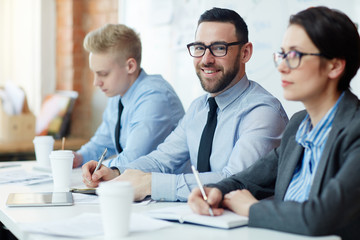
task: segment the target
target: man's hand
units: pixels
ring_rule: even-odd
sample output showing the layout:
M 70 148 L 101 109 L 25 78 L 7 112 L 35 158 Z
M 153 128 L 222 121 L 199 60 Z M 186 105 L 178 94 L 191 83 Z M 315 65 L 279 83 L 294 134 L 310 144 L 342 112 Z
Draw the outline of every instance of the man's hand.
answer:
M 224 196 L 223 205 L 231 210 L 236 213 L 243 216 L 249 216 L 249 210 L 252 205 L 258 202 L 258 201 L 248 190 L 244 189 L 243 190 L 239 190 L 233 191 L 229 193 Z
M 99 169 L 94 173 L 94 171 L 98 163 L 98 162 L 93 160 L 83 165 L 82 170 L 83 181 L 87 187 L 91 187 L 93 188 L 98 186 L 101 181 L 108 181 L 113 179 L 120 175 L 120 171 L 111 169 L 103 165 L 101 165 Z
M 146 173 L 139 170 L 133 169 L 126 169 L 120 176 L 116 177 L 113 181 L 129 181 L 134 189 L 134 201 L 139 201 L 143 200 L 146 196 L 151 195 L 151 173 Z
M 188 204 L 192 210 L 196 213 L 203 215 L 210 215 L 209 212 L 209 207 L 211 207 L 213 212 L 215 216 L 221 215 L 223 213 L 223 209 L 219 207 L 221 203 L 222 198 L 222 194 L 220 190 L 216 188 L 209 188 L 205 187 L 204 189 L 208 199 L 207 201 L 204 200 L 200 190 L 199 188 L 194 188 L 188 198 Z
M 73 164 L 73 168 L 75 168 L 80 167 L 83 162 L 83 158 L 81 154 L 74 152 L 73 151 L 74 157 Z

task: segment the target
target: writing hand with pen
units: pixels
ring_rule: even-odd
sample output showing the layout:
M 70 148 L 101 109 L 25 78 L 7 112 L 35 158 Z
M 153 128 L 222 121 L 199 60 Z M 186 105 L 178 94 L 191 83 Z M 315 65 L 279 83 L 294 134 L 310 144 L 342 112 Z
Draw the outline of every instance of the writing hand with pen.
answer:
M 194 189 L 189 197 L 188 202 L 193 211 L 200 214 L 214 216 L 221 215 L 224 209 L 218 208 L 218 201 L 213 201 L 209 202 L 208 194 L 205 190 L 200 180 L 199 174 L 198 172 L 192 164 L 191 168 L 198 186 L 199 187 Z M 214 214 L 213 207 L 215 207 L 218 214 Z M 213 198 L 211 199 L 217 199 L 215 198 L 211 197 Z M 219 204 L 221 200 L 222 199 L 220 199 Z
M 193 189 L 189 197 L 188 198 L 188 204 L 193 211 L 194 212 L 203 215 L 207 215 L 211 216 L 212 212 L 213 216 L 217 216 L 222 215 L 224 210 L 221 205 L 222 199 L 222 194 L 220 190 L 216 188 L 212 188 L 204 187 L 204 191 L 207 196 L 207 200 L 204 200 L 203 195 L 199 187 Z
M 87 187 L 94 188 L 98 186 L 101 181 L 107 181 L 111 180 L 116 181 L 126 181 L 131 183 L 134 189 L 134 200 L 137 201 L 143 200 L 146 196 L 151 195 L 151 173 L 144 172 L 136 169 L 128 169 L 120 174 L 119 170 L 109 168 L 101 164 L 102 160 L 100 158 L 99 162 L 95 161 L 91 161 L 83 165 L 82 170 L 83 182 Z
M 253 204 L 257 203 L 258 201 L 248 190 L 244 189 L 232 191 L 224 195 L 224 199 L 221 191 L 217 188 L 213 188 L 205 187 L 204 191 L 207 196 L 207 200 L 205 201 L 201 192 L 200 188 L 193 189 L 188 199 L 188 204 L 193 211 L 194 212 L 203 215 L 210 215 L 209 207 L 211 207 L 214 216 L 222 215 L 224 208 L 230 209 L 232 211 L 240 215 L 248 217 L 250 208 Z
M 98 161 L 94 161 L 94 160 L 90 161 L 82 166 L 82 171 L 83 183 L 88 187 L 94 188 L 98 186 L 101 181 L 107 181 L 111 180 L 120 175 L 119 171 L 118 170 L 109 168 L 101 164 L 104 159 L 106 154 L 107 150 L 106 148 L 105 150 Z

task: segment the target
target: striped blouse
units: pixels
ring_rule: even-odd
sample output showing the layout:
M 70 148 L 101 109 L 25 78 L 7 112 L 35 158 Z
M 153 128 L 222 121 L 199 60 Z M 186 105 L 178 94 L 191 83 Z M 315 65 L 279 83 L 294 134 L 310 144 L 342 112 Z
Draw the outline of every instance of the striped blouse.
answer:
M 344 94 L 342 94 L 339 98 L 336 103 L 327 113 L 315 127 L 312 126 L 311 120 L 309 115 L 307 115 L 300 125 L 296 135 L 296 141 L 305 148 L 303 159 L 294 170 L 294 174 L 284 198 L 284 201 L 292 201 L 303 202 L 307 200 L 308 198 L 317 167 L 319 162 L 329 134 L 331 130 L 333 121 L 339 104 Z

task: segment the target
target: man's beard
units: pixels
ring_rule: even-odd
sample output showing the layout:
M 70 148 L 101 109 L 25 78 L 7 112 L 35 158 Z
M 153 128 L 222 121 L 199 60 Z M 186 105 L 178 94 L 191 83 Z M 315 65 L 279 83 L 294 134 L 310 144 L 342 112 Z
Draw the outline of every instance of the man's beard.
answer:
M 229 69 L 229 71 L 219 79 L 215 81 L 217 82 L 216 83 L 213 87 L 207 86 L 206 85 L 206 79 L 203 79 L 200 73 L 201 70 L 200 70 L 196 72 L 199 79 L 202 87 L 206 92 L 213 93 L 217 93 L 222 91 L 227 87 L 228 87 L 238 73 L 239 71 L 240 66 L 239 62 L 240 56 L 237 57 L 232 69 Z M 204 67 L 208 67 L 212 65 L 203 65 Z

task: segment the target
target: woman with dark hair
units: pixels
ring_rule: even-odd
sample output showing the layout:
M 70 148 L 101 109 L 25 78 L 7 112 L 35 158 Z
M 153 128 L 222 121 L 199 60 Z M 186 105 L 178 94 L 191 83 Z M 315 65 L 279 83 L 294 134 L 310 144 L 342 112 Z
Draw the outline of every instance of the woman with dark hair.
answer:
M 286 128 L 282 138 L 281 145 L 249 168 L 216 184 L 207 185 L 205 189 L 208 199 L 207 203 L 203 200 L 199 189 L 194 189 L 188 199 L 190 207 L 197 213 L 208 215 L 210 206 L 215 215 L 221 215 L 225 207 L 241 215 L 249 216 L 249 226 L 265 228 L 307 235 L 328 235 L 333 234 L 341 236 L 343 240 L 350 239 L 358 239 L 360 235 L 360 101 L 349 89 L 349 84 L 359 68 L 360 60 L 360 41 L 359 34 L 353 22 L 343 13 L 323 7 L 314 7 L 303 11 L 291 17 L 288 29 L 285 34 L 280 52 L 274 54 L 274 61 L 281 75 L 281 82 L 286 100 L 301 101 L 307 109 L 294 115 Z

